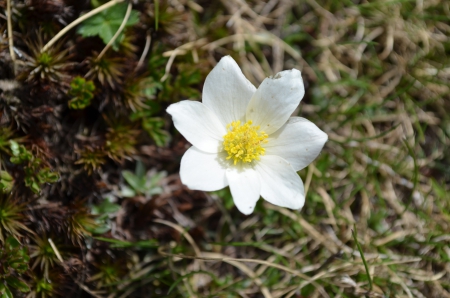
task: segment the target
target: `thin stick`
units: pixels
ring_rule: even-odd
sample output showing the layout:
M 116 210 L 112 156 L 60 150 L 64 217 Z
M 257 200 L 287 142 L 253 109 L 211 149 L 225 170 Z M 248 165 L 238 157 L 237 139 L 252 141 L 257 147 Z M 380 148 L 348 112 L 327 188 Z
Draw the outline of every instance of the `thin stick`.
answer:
M 119 28 L 111 39 L 102 51 L 97 58 L 97 60 L 100 60 L 106 52 L 112 45 L 118 37 L 125 27 L 126 24 L 130 16 L 132 8 L 132 4 L 133 3 L 129 2 L 125 16 Z
M 41 49 L 41 53 L 46 51 L 54 44 L 66 33 L 79 24 L 85 20 L 115 5 L 124 1 L 126 0 L 110 0 L 112 1 L 108 2 L 101 6 L 78 18 L 64 28 L 56 35 Z
M 309 188 L 312 179 L 313 173 L 313 169 L 314 167 L 311 163 L 308 167 L 307 177 L 306 178 L 304 188 L 304 197 L 306 198 Z
M 163 82 L 167 79 L 170 73 L 170 69 L 174 61 L 174 60 L 178 54 L 182 54 L 186 53 L 187 50 L 190 50 L 197 46 L 201 46 L 205 43 L 207 39 L 205 38 L 201 38 L 201 39 L 184 44 L 174 50 L 167 52 L 163 53 L 163 57 L 169 56 L 171 56 L 170 57 L 166 65 L 165 72 L 164 76 L 162 77 L 160 81 Z
M 16 58 L 14 50 L 13 38 L 12 23 L 11 1 L 12 0 L 7 0 L 7 23 L 8 35 L 9 49 L 11 58 L 14 63 L 16 59 Z
M 59 261 L 63 264 L 64 264 L 64 262 L 60 253 L 59 252 L 59 251 L 55 245 L 51 238 L 48 238 L 48 241 Z
M 137 65 L 135 69 L 136 72 L 140 67 L 142 67 L 144 61 L 146 56 L 147 56 L 148 52 L 150 48 L 151 42 L 151 35 L 149 34 L 147 34 L 145 46 L 143 52 Z

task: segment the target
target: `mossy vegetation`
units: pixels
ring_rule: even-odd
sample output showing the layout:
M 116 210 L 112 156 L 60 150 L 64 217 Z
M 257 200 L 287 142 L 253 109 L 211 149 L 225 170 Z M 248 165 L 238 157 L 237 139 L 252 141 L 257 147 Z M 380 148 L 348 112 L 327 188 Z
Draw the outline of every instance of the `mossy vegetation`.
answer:
M 447 0 L 419 1 L 339 1 L 335 0 L 207 1 L 146 1 L 0 0 L 0 195 L 0 297 L 256 297 L 450 297 L 450 150 L 450 47 L 449 6 Z M 260 201 L 250 217 L 238 213 L 227 188 L 211 194 L 189 190 L 181 184 L 178 173 L 180 158 L 190 145 L 174 128 L 165 110 L 169 104 L 187 99 L 199 100 L 206 75 L 223 55 L 232 55 L 254 85 L 284 69 L 301 69 L 307 91 L 298 114 L 309 119 L 329 135 L 329 141 L 315 162 L 300 172 L 307 193 L 305 206 L 300 213 Z

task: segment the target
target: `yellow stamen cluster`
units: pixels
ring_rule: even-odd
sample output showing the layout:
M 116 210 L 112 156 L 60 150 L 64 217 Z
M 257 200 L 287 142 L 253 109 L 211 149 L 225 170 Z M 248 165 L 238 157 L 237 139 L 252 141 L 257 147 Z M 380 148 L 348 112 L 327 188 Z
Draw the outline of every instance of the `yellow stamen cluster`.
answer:
M 258 126 L 252 126 L 252 121 L 248 121 L 244 124 L 241 125 L 241 121 L 235 121 L 227 125 L 227 129 L 228 133 L 224 136 L 223 146 L 228 155 L 227 159 L 233 159 L 235 165 L 239 162 L 249 163 L 255 160 L 259 160 L 261 155 L 265 155 L 265 149 L 260 145 L 267 142 L 268 135 L 262 131 L 259 131 L 260 127 Z

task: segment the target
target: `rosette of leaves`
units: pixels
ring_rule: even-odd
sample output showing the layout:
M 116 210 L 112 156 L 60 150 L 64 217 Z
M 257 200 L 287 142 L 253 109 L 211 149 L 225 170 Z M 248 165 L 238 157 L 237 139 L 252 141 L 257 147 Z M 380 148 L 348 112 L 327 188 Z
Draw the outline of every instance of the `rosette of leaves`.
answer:
M 86 77 L 93 79 L 98 81 L 102 87 L 109 85 L 110 88 L 114 90 L 118 88 L 119 85 L 123 83 L 123 78 L 122 80 L 124 70 L 126 67 L 124 59 L 121 57 L 112 57 L 107 54 L 98 59 L 95 51 L 93 56 L 86 59 L 89 69 L 86 75 Z
M 166 172 L 161 172 L 151 171 L 147 174 L 143 164 L 141 161 L 137 161 L 135 173 L 130 172 L 132 171 L 124 170 L 122 173 L 123 178 L 125 179 L 129 186 L 122 185 L 121 190 L 121 195 L 124 197 L 134 197 L 138 195 L 142 195 L 149 199 L 152 195 L 161 194 L 162 190 L 160 183 L 161 179 L 166 178 Z
M 17 142 L 10 140 L 10 148 L 13 156 L 10 159 L 11 162 L 15 164 L 19 164 L 30 161 L 33 157 L 31 153 L 23 145 L 19 145 Z
M 43 273 L 44 277 L 48 279 L 50 270 L 54 267 L 58 260 L 57 256 L 48 239 L 49 239 L 45 233 L 41 236 L 37 235 L 32 239 L 35 244 L 29 245 L 30 251 L 30 258 L 34 260 L 31 268 L 33 271 L 38 267 Z M 59 242 L 55 241 L 54 244 L 57 247 L 61 246 Z M 59 253 L 64 252 L 59 248 L 58 248 Z
M 69 91 L 69 95 L 73 96 L 73 97 L 68 104 L 71 109 L 83 109 L 90 105 L 91 101 L 94 96 L 93 92 L 95 91 L 95 86 L 93 82 L 85 79 L 77 75 L 72 81 L 70 85 L 71 89 Z
M 81 246 L 85 236 L 91 236 L 93 231 L 95 231 L 99 226 L 96 220 L 96 216 L 91 213 L 90 209 L 85 206 L 84 202 L 80 201 L 75 201 L 77 202 L 72 203 L 66 214 L 67 218 L 63 225 L 65 231 L 72 243 Z
M 0 250 L 0 282 L 0 297 L 5 297 L 10 298 L 14 297 L 11 291 L 11 288 L 23 292 L 29 292 L 30 288 L 20 276 L 28 270 L 29 257 L 25 248 L 14 237 L 10 236 L 5 241 L 3 249 Z
M 76 153 L 79 155 L 79 159 L 74 163 L 83 165 L 84 170 L 90 175 L 94 172 L 100 169 L 101 167 L 105 162 L 105 153 L 102 148 L 94 148 L 89 146 L 85 146 L 83 149 L 77 150 L 76 149 Z
M 23 223 L 23 216 L 24 206 L 5 194 L 0 193 L 0 244 L 5 242 L 6 234 L 9 234 L 16 238 L 22 236 L 19 231 L 22 230 L 32 233 L 32 231 L 26 227 Z
M 107 156 L 115 161 L 120 163 L 124 161 L 124 159 L 131 159 L 132 155 L 136 154 L 136 146 L 138 142 L 137 138 L 139 137 L 140 131 L 132 128 L 131 126 L 124 123 L 120 120 L 113 121 L 106 119 L 106 121 L 109 125 L 108 131 L 105 136 L 106 140 L 105 149 Z
M 68 53 L 70 49 L 61 49 L 62 45 L 61 43 L 55 45 L 45 52 L 41 52 L 43 45 L 42 37 L 38 35 L 36 43 L 26 41 L 27 44 L 31 52 L 30 56 L 28 56 L 23 68 L 18 76 L 18 78 L 37 86 L 43 86 L 46 84 L 50 84 L 61 87 L 56 89 L 63 90 L 67 87 L 66 79 L 69 77 L 67 71 L 74 66 L 74 62 L 69 62 L 70 56 Z
M 34 193 L 39 193 L 41 185 L 45 183 L 54 183 L 59 180 L 59 175 L 57 173 L 53 172 L 47 167 L 44 166 L 42 160 L 33 156 L 31 152 L 27 150 L 25 146 L 19 145 L 16 141 L 10 140 L 10 147 L 12 154 L 10 161 L 15 164 L 24 164 L 24 168 L 25 176 L 24 181 L 26 186 L 30 188 Z

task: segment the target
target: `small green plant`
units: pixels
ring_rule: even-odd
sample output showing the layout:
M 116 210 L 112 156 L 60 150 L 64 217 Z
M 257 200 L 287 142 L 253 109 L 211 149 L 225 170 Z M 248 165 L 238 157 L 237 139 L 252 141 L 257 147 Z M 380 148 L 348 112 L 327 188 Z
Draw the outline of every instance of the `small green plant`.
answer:
M 98 170 L 105 162 L 105 152 L 100 149 L 89 147 L 85 147 L 84 150 L 77 151 L 77 152 L 80 156 L 80 158 L 74 163 L 83 165 L 84 170 L 87 171 L 88 175 L 90 175 L 94 172 Z
M 107 54 L 97 60 L 96 54 L 92 57 L 87 58 L 87 62 L 90 70 L 87 72 L 86 77 L 96 80 L 100 83 L 102 87 L 108 84 L 110 88 L 115 89 L 122 83 L 123 72 L 125 67 L 124 63 L 123 58 L 119 57 L 111 57 Z
M 20 145 L 16 142 L 12 140 L 10 140 L 10 148 L 13 156 L 10 159 L 11 162 L 15 164 L 19 164 L 30 161 L 33 157 L 30 151 L 27 150 L 25 146 L 21 145 Z
M 55 294 L 55 287 L 53 282 L 46 278 L 42 278 L 37 280 L 36 281 L 36 293 L 42 297 L 53 297 Z
M 0 130 L 0 151 L 7 154 L 10 154 L 10 140 L 13 136 L 14 133 L 13 133 L 12 129 L 11 129 L 7 127 L 1 127 Z
M 35 244 L 29 246 L 30 248 L 30 258 L 35 260 L 34 261 L 31 269 L 33 270 L 38 266 L 43 273 L 44 277 L 48 278 L 50 271 L 58 261 L 57 256 L 50 243 L 46 234 L 41 235 L 43 236 L 38 236 L 34 237 Z M 59 242 L 55 240 L 54 244 L 56 247 L 60 246 Z M 58 249 L 59 253 L 64 253 L 59 247 Z
M 30 291 L 30 289 L 26 282 L 19 276 L 28 270 L 29 257 L 25 247 L 21 246 L 18 240 L 11 236 L 9 236 L 6 240 L 3 247 L 0 251 L 0 297 L 4 298 L 12 298 L 13 295 L 10 289 L 11 288 L 18 290 L 25 293 Z
M 65 280 L 65 276 L 62 272 L 55 268 L 49 272 L 48 277 L 41 275 L 34 276 L 31 284 L 31 290 L 27 297 L 34 298 L 63 297 L 63 289 Z
M 129 186 L 121 186 L 121 192 L 122 196 L 127 197 L 134 197 L 138 195 L 142 195 L 149 199 L 153 195 L 162 193 L 162 189 L 159 185 L 161 180 L 166 176 L 166 172 L 159 172 L 151 171 L 147 173 L 142 162 L 141 161 L 137 161 L 135 173 L 130 172 L 132 171 L 125 170 L 121 173 L 123 177 Z
M 68 62 L 69 56 L 68 49 L 61 50 L 62 44 L 55 45 L 47 51 L 41 52 L 43 45 L 42 37 L 38 36 L 36 43 L 31 42 L 27 42 L 31 53 L 24 65 L 24 67 L 18 77 L 18 78 L 35 85 L 40 85 L 41 82 L 50 83 L 67 87 L 66 79 L 68 78 L 66 71 L 73 66 L 73 63 Z
M 112 261 L 110 257 L 107 257 L 106 260 L 102 260 L 98 263 L 94 265 L 97 269 L 95 274 L 90 277 L 89 282 L 96 282 L 96 286 L 99 290 L 99 288 L 111 288 L 119 282 L 126 272 L 125 267 L 121 261 L 120 263 L 116 260 Z
M 158 96 L 158 98 L 163 99 L 169 99 L 176 102 L 183 98 L 189 98 L 196 99 L 201 97 L 200 93 L 196 85 L 200 83 L 202 79 L 202 75 L 199 68 L 192 67 L 188 64 L 179 64 L 178 67 L 179 74 L 173 77 L 169 77 L 164 83 L 161 92 Z
M 109 158 L 110 158 L 117 162 L 121 162 L 125 159 L 130 159 L 136 152 L 137 137 L 140 135 L 140 131 L 134 129 L 128 125 L 124 124 L 120 122 L 115 122 L 109 121 L 110 126 L 106 135 L 106 143 L 105 150 Z
M 91 101 L 94 96 L 93 92 L 95 91 L 95 84 L 91 81 L 87 81 L 82 77 L 79 76 L 74 78 L 70 84 L 71 88 L 69 91 L 69 95 L 73 96 L 73 97 L 68 104 L 71 109 L 83 109 L 90 105 Z
M 101 203 L 97 205 L 93 205 L 91 209 L 91 213 L 96 216 L 97 227 L 88 231 L 92 232 L 94 234 L 103 234 L 111 230 L 113 221 L 111 218 L 114 218 L 115 214 L 121 209 L 121 206 L 112 202 L 107 196 Z
M 14 179 L 12 177 L 8 172 L 0 170 L 0 192 L 2 192 L 6 193 L 11 191 L 14 183 Z
M 107 9 L 96 15 L 88 19 L 79 26 L 77 32 L 84 37 L 95 36 L 99 36 L 103 41 L 106 45 L 111 39 L 118 30 L 124 19 L 126 13 L 127 7 L 127 3 L 121 3 Z M 139 14 L 136 10 L 132 10 L 129 18 L 125 26 L 129 27 L 135 24 L 139 21 Z M 115 51 L 119 50 L 119 45 L 123 38 L 123 34 L 121 34 L 115 41 L 112 46 Z
M 140 120 L 141 122 L 142 128 L 146 131 L 156 144 L 158 146 L 164 146 L 168 144 L 171 138 L 169 133 L 163 129 L 164 125 L 164 120 L 160 117 L 151 117 L 158 111 L 159 107 L 152 105 L 152 106 L 140 111 L 133 113 L 130 117 L 131 121 L 136 121 Z
M 42 163 L 41 160 L 36 158 L 30 162 L 24 169 L 25 175 L 24 181 L 26 186 L 30 188 L 34 193 L 40 193 L 41 185 L 45 183 L 54 183 L 58 181 L 59 177 L 58 173 L 53 172 L 47 167 L 42 167 Z
M 166 131 L 163 129 L 164 125 L 164 120 L 160 117 L 144 117 L 146 118 L 142 118 L 142 125 L 144 129 L 151 137 L 155 142 L 157 146 L 165 146 L 170 142 L 171 138 L 170 134 Z
M 57 173 L 51 171 L 48 167 L 44 166 L 42 160 L 33 156 L 31 152 L 27 150 L 25 146 L 21 145 L 14 141 L 10 139 L 10 146 L 12 154 L 13 155 L 10 159 L 11 162 L 15 164 L 25 164 L 24 167 L 25 176 L 24 181 L 26 186 L 30 188 L 34 193 L 39 193 L 41 185 L 45 183 L 54 183 L 58 181 L 59 177 Z
M 68 208 L 67 213 L 67 219 L 63 228 L 66 232 L 68 237 L 72 242 L 74 244 L 82 245 L 82 242 L 85 236 L 90 236 L 99 226 L 96 220 L 96 216 L 92 214 L 88 207 L 86 207 L 83 201 L 76 201 Z
M 148 106 L 145 103 L 155 98 L 156 91 L 162 87 L 161 83 L 155 80 L 151 77 L 139 77 L 137 78 L 132 78 L 125 80 L 123 94 L 124 104 L 132 110 L 135 111 L 144 109 Z
M 22 236 L 19 231 L 22 230 L 32 233 L 34 233 L 23 224 L 23 216 L 24 206 L 5 194 L 0 193 L 0 243 L 5 242 L 5 232 L 11 235 L 16 238 Z

